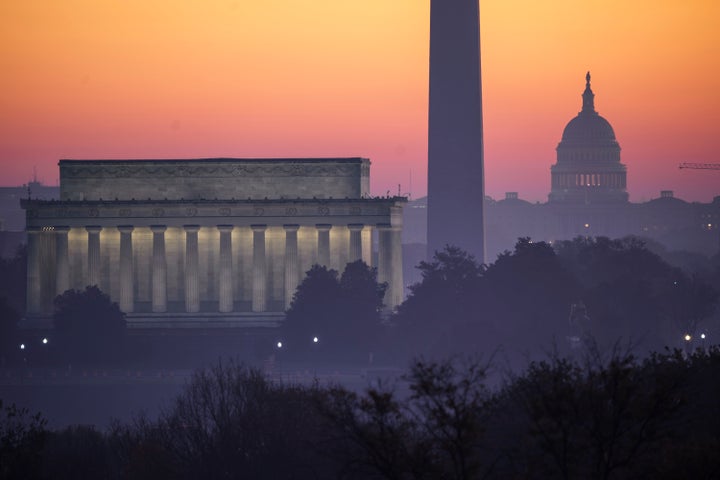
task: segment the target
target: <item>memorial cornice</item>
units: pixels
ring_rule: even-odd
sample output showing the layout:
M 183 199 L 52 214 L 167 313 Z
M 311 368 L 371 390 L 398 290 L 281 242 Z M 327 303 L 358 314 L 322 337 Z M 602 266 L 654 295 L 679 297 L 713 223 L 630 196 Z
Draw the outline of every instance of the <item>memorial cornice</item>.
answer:
M 147 226 L 155 224 L 181 225 L 195 222 L 201 225 L 266 223 L 270 225 L 330 223 L 334 224 L 357 223 L 374 224 L 391 215 L 392 209 L 407 202 L 406 197 L 383 197 L 360 199 L 319 199 L 217 200 L 123 200 L 67 201 L 22 199 L 21 204 L 25 210 L 28 226 L 40 226 L 55 224 L 77 226 L 100 223 L 104 225 L 126 225 Z

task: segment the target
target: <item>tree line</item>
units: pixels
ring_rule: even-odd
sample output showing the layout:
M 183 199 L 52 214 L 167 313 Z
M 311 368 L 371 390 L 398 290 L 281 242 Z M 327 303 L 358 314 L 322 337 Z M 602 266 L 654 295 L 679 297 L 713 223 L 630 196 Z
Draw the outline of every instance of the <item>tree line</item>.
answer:
M 376 283 L 374 270 L 359 262 L 349 265 L 338 285 L 337 274 L 320 267 L 313 268 L 298 289 L 287 315 L 284 327 L 290 337 L 304 336 L 305 343 L 321 328 L 318 322 L 327 326 L 339 352 L 359 358 L 371 351 L 387 361 L 402 362 L 419 355 L 442 357 L 459 353 L 495 352 L 505 357 L 515 367 L 525 364 L 527 359 L 542 356 L 551 346 L 567 353 L 589 338 L 608 349 L 620 339 L 632 342 L 638 352 L 658 351 L 666 346 L 691 349 L 717 343 L 716 335 L 720 335 L 720 319 L 716 311 L 720 286 L 720 255 L 692 272 L 670 264 L 636 238 L 617 239 L 579 237 L 573 240 L 550 244 L 521 237 L 512 251 L 504 252 L 490 265 L 483 265 L 465 251 L 451 245 L 418 265 L 423 280 L 410 286 L 406 300 L 390 315 L 382 315 L 381 297 L 385 287 Z M 343 292 L 342 285 L 348 286 L 353 295 Z
M 719 478 L 720 419 L 717 415 L 720 389 L 720 351 L 716 348 L 687 355 L 680 351 L 656 353 L 641 359 L 617 347 L 605 355 L 587 344 L 582 357 L 574 360 L 554 353 L 503 380 L 497 387 L 490 386 L 493 365 L 477 357 L 458 357 L 437 361 L 416 358 L 397 383 L 377 383 L 358 393 L 340 386 L 300 385 L 272 381 L 256 369 L 234 361 L 222 361 L 196 372 L 185 388 L 155 419 L 139 416 L 129 423 L 114 422 L 106 431 L 86 426 L 73 426 L 58 430 L 46 430 L 44 418 L 10 406 L 0 406 L 0 478 L 215 479 L 247 478 L 260 479 L 515 479 Z
M 495 352 L 516 368 L 545 353 L 551 346 L 567 353 L 589 337 L 606 349 L 621 338 L 634 343 L 637 351 L 650 352 L 669 346 L 688 350 L 717 343 L 720 327 L 717 305 L 720 288 L 720 255 L 704 261 L 688 254 L 660 255 L 662 249 L 632 237 L 617 239 L 580 237 L 550 244 L 521 237 L 512 251 L 503 252 L 493 263 L 485 265 L 457 247 L 449 246 L 418 266 L 423 280 L 409 287 L 407 299 L 393 312 L 385 311 L 382 301 L 387 285 L 377 282 L 377 271 L 361 261 L 349 263 L 341 273 L 320 265 L 312 266 L 297 289 L 281 329 L 259 349 L 297 361 L 366 362 L 403 363 L 419 355 L 442 357 L 458 353 Z M 92 362 L 123 359 L 125 316 L 106 294 L 93 286 L 81 291 L 69 290 L 55 299 L 54 327 L 56 356 L 65 360 Z M 15 278 L 24 278 L 24 256 L 2 261 L 0 292 L 0 356 L 18 359 L 18 323 L 25 286 Z M 666 259 L 686 265 L 684 269 L 669 263 Z

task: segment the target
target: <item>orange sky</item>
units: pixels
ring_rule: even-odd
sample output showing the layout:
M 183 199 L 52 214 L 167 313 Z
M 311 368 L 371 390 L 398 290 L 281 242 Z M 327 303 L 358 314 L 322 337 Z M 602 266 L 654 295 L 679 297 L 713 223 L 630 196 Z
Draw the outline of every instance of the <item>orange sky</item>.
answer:
M 31 177 L 34 165 L 42 182 L 55 184 L 59 158 L 146 158 L 316 156 L 364 156 L 372 159 L 372 190 L 377 195 L 400 188 L 416 197 L 426 194 L 426 179 L 429 0 L 2 0 L 0 12 L 0 185 L 22 184 Z M 592 71 L 597 110 L 613 124 L 627 169 L 631 201 L 653 198 L 664 188 L 687 200 L 709 201 L 720 192 L 720 171 L 677 170 L 679 161 L 720 163 L 720 3 L 715 0 L 483 0 L 481 4 L 485 138 L 486 193 L 496 198 L 516 190 L 524 199 L 545 201 L 550 185 L 549 169 L 565 124 L 580 110 L 585 71 Z

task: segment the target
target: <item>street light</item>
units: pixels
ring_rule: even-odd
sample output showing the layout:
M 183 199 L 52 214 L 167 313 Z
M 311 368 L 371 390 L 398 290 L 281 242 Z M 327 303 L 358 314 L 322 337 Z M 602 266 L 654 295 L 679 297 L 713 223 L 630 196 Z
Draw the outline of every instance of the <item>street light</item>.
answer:
M 280 349 L 284 346 L 283 345 L 281 341 L 278 341 L 277 344 L 277 348 Z
M 42 340 L 43 345 L 44 344 L 47 344 L 48 342 L 48 340 L 45 336 Z
M 692 350 L 691 343 L 692 337 L 693 336 L 688 333 L 686 333 L 683 338 L 685 341 L 685 356 L 688 357 L 691 355 Z
M 313 343 L 318 343 L 319 340 L 317 336 L 314 336 L 313 339 Z
M 24 350 L 26 347 L 24 343 L 21 343 L 19 347 L 22 350 Z

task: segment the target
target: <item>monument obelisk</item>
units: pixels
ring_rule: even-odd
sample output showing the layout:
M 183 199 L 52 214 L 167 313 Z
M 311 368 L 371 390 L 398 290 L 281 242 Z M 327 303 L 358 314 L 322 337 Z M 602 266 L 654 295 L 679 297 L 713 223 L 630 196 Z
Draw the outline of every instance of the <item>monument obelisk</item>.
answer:
M 483 133 L 479 22 L 479 0 L 431 0 L 430 31 L 428 163 L 428 258 L 448 244 L 460 247 L 472 254 L 480 261 L 484 262 L 484 208 Z

